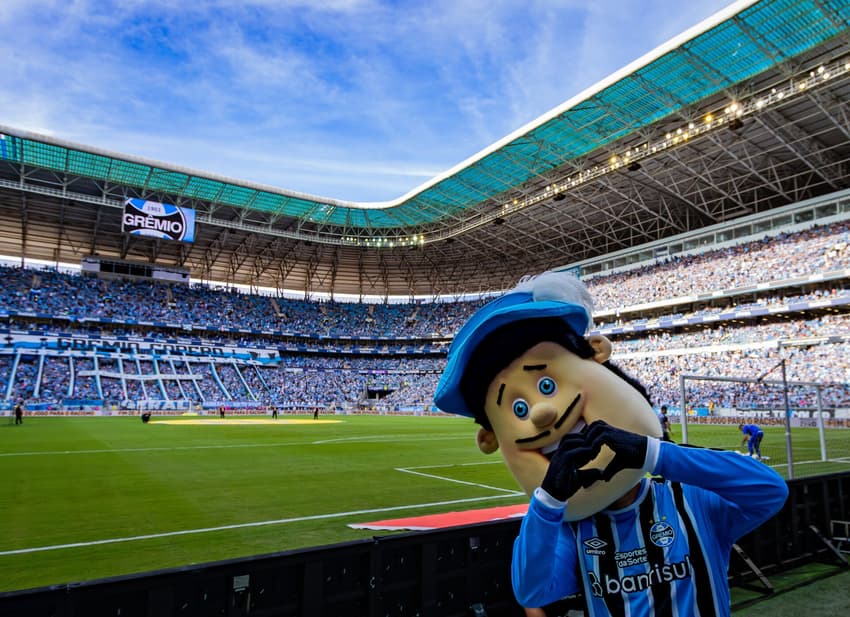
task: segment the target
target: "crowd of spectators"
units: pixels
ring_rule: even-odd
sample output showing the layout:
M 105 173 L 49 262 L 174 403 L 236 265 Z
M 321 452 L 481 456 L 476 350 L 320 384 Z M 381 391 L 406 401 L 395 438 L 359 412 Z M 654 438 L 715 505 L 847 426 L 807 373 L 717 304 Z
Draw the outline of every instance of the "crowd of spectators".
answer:
M 312 336 L 405 337 L 444 338 L 452 336 L 480 301 L 383 304 L 302 301 L 247 293 L 198 284 L 192 286 L 131 280 L 108 280 L 50 270 L 33 270 L 0 266 L 0 276 L 5 281 L 0 293 L 0 308 L 8 311 L 40 313 L 72 320 L 128 320 L 167 323 L 182 326 L 263 330 Z
M 103 397 L 106 400 L 118 401 L 126 399 L 122 385 L 122 380 L 119 378 L 108 376 L 121 374 L 121 369 L 117 358 L 103 358 L 98 358 L 98 369 L 100 372 L 100 379 Z
M 662 262 L 614 274 L 601 275 L 588 279 L 588 287 L 595 301 L 595 308 L 601 311 L 703 293 L 715 290 L 726 290 L 850 267 L 850 222 L 843 221 L 826 226 L 815 226 L 807 230 L 770 237 L 762 240 L 710 251 L 695 255 L 674 256 Z
M 655 330 L 642 337 L 618 339 L 616 343 L 617 351 L 621 354 L 654 351 L 670 351 L 680 349 L 700 348 L 721 345 L 738 345 L 751 346 L 759 342 L 787 340 L 792 338 L 809 337 L 838 336 L 850 334 L 850 314 L 827 314 L 807 319 L 767 322 L 718 324 L 712 328 L 703 328 L 685 332 L 677 332 L 670 330 Z
M 632 357 L 619 361 L 623 368 L 636 377 L 646 386 L 652 399 L 659 404 L 677 404 L 680 399 L 679 376 L 728 377 L 753 380 L 764 375 L 762 384 L 690 380 L 686 382 L 688 399 L 698 405 L 728 408 L 752 408 L 757 407 L 783 408 L 782 376 L 780 362 L 785 357 L 787 379 L 791 384 L 792 405 L 814 410 L 818 403 L 814 387 L 794 386 L 794 382 L 836 384 L 822 391 L 822 402 L 825 407 L 850 407 L 850 366 L 844 358 L 850 349 L 850 343 L 840 343 L 805 347 L 746 349 L 708 353 Z
M 329 336 L 450 338 L 483 301 L 377 304 L 303 301 L 252 294 L 200 285 L 174 285 L 141 281 L 107 280 L 48 270 L 33 270 L 0 266 L 4 284 L 0 292 L 0 310 L 34 312 L 75 320 L 120 319 L 178 324 L 190 328 L 242 328 L 289 333 L 311 337 Z M 613 274 L 594 276 L 587 281 L 599 312 L 720 289 L 730 289 L 833 269 L 850 267 L 848 221 L 724 249 L 688 256 L 678 256 L 659 263 Z M 204 333 L 204 339 L 242 343 L 256 340 L 254 336 Z M 805 297 L 816 299 L 824 295 L 848 294 L 845 288 L 813 291 Z M 709 307 L 685 315 L 707 315 L 723 311 L 726 307 Z M 759 306 L 788 300 L 781 295 L 756 302 Z M 120 326 L 112 332 L 122 334 Z
M 215 363 L 209 359 L 179 360 L 130 360 L 98 359 L 98 371 L 112 376 L 99 375 L 100 392 L 93 358 L 44 356 L 40 392 L 34 396 L 39 356 L 23 356 L 17 370 L 15 390 L 33 401 L 57 403 L 64 399 L 103 399 L 117 403 L 126 399 L 121 379 L 114 376 L 122 371 L 130 400 L 255 401 L 282 406 L 323 407 L 330 405 L 370 407 L 381 410 L 397 408 L 429 409 L 444 358 L 397 361 L 389 357 L 346 357 L 294 354 L 283 356 L 279 365 L 266 367 L 235 363 Z M 679 399 L 679 374 L 753 379 L 766 373 L 768 384 L 759 386 L 709 381 L 688 381 L 689 399 L 722 407 L 750 408 L 754 405 L 775 405 L 780 392 L 777 388 L 779 352 L 786 356 L 788 381 L 845 384 L 822 390 L 822 403 L 830 408 L 850 406 L 850 343 L 814 344 L 777 349 L 776 341 L 816 333 L 847 332 L 850 316 L 840 315 L 751 326 L 738 325 L 708 330 L 658 335 L 615 341 L 615 361 L 645 384 L 656 403 L 676 404 Z M 812 409 L 817 403 L 813 387 L 793 387 L 792 394 L 801 406 Z
M 0 267 L 5 286 L 0 291 L 0 307 L 8 310 L 45 313 L 74 319 L 113 319 L 163 322 L 184 325 L 241 328 L 278 331 L 313 336 L 412 337 L 450 337 L 483 301 L 387 303 L 381 304 L 306 301 L 247 294 L 232 290 L 201 285 L 190 286 L 130 280 L 107 280 L 46 270 Z M 661 262 L 613 274 L 597 275 L 587 280 L 598 310 L 619 309 L 637 304 L 676 298 L 719 289 L 729 289 L 850 267 L 850 225 L 847 221 L 694 255 L 675 256 Z
M 47 334 L 74 334 L 135 337 L 180 343 L 280 350 L 279 361 L 266 367 L 243 361 L 217 362 L 205 357 L 159 357 L 143 354 L 57 355 L 20 352 L 0 354 L 0 395 L 21 397 L 31 401 L 57 403 L 65 399 L 223 401 L 255 401 L 285 407 L 359 406 L 382 410 L 430 408 L 436 382 L 445 362 L 446 342 L 484 300 L 449 302 L 367 304 L 297 300 L 239 293 L 233 290 L 135 281 L 107 280 L 52 271 L 0 267 L 5 284 L 0 291 L 0 311 L 32 312 L 53 317 L 8 316 L 0 324 L 13 330 Z M 752 379 L 776 369 L 780 352 L 786 357 L 789 381 L 844 384 L 821 390 L 821 402 L 828 407 L 850 406 L 847 341 L 777 349 L 776 341 L 812 337 L 846 337 L 850 332 L 850 313 L 793 314 L 786 320 L 719 322 L 710 328 L 655 328 L 641 335 L 620 336 L 615 342 L 615 359 L 647 386 L 655 403 L 677 404 L 680 374 Z M 843 222 L 733 247 L 670 260 L 620 273 L 594 277 L 587 281 L 600 311 L 720 289 L 728 289 L 850 267 L 850 224 Z M 776 386 L 689 380 L 689 397 L 711 406 L 744 408 L 781 404 Z M 736 308 L 768 308 L 827 298 L 850 298 L 845 280 L 803 293 L 798 286 L 763 297 L 729 296 L 723 305 L 702 307 L 664 317 L 706 316 Z M 793 404 L 809 409 L 818 404 L 814 388 L 792 385 Z M 112 319 L 165 322 L 171 327 L 97 322 Z M 617 324 L 658 324 L 663 318 L 636 317 Z M 313 352 L 285 350 L 285 342 L 301 341 Z M 220 327 L 257 329 L 266 333 L 221 333 Z M 333 337 L 369 337 L 357 343 Z M 428 339 L 411 346 L 406 337 Z M 364 356 L 365 347 L 379 353 Z
M 225 391 L 227 399 L 238 401 L 248 401 L 255 397 L 249 392 L 246 383 L 242 381 L 241 374 L 237 367 L 232 364 L 219 364 L 214 366 Z

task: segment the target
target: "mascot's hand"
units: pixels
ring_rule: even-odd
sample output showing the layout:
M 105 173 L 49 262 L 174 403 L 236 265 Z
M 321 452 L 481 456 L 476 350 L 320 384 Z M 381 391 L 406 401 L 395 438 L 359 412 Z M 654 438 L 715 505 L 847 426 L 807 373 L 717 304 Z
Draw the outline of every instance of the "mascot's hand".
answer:
M 598 478 L 599 470 L 595 469 L 584 470 L 579 469 L 594 459 L 598 454 L 601 448 L 601 443 L 597 445 L 587 440 L 585 434 L 570 434 L 564 436 L 551 459 L 547 472 L 540 487 L 558 501 L 566 501 L 576 493 L 580 488 L 589 486 Z
M 595 472 L 596 478 L 608 481 L 617 473 L 625 469 L 641 469 L 645 463 L 648 441 L 646 436 L 633 433 L 612 426 L 601 420 L 597 420 L 587 428 L 585 438 L 589 445 L 598 450 L 603 445 L 608 446 L 614 453 L 614 457 L 604 470 L 592 469 L 587 472 Z M 590 479 L 588 474 L 586 481 Z

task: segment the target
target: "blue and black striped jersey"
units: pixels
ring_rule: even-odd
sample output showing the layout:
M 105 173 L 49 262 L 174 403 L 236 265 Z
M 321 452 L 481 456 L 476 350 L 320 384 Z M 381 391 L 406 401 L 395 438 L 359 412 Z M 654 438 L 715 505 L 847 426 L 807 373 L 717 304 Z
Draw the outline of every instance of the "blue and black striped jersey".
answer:
M 787 496 L 786 482 L 768 466 L 737 453 L 684 447 L 651 439 L 646 468 L 665 479 L 658 481 L 642 480 L 636 501 L 621 510 L 607 510 L 572 524 L 563 520 L 564 508 L 553 504 L 548 495 L 535 493 L 513 549 L 512 576 L 516 597 L 523 606 L 542 606 L 583 590 L 591 617 L 604 615 L 651 616 L 730 615 L 730 603 L 727 572 L 732 543 L 780 510 Z

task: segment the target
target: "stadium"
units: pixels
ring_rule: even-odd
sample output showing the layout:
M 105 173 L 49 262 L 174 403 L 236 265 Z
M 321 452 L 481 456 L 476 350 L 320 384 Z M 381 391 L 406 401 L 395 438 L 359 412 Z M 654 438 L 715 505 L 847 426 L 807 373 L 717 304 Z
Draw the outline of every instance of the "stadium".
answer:
M 741 0 L 402 197 L 378 204 L 328 199 L 100 149 L 0 124 L 0 316 L 0 411 L 9 418 L 0 452 L 8 488 L 0 504 L 10 532 L 0 541 L 0 612 L 5 615 L 519 615 L 506 569 L 517 518 L 430 524 L 409 519 L 528 504 L 504 464 L 476 452 L 472 422 L 438 410 L 432 399 L 455 333 L 477 309 L 527 276 L 550 270 L 567 270 L 584 281 L 595 301 L 592 332 L 612 339 L 618 364 L 645 385 L 656 408 L 667 407 L 675 440 L 720 449 L 741 449 L 740 422 L 764 426 L 763 461 L 787 479 L 792 493 L 784 512 L 748 537 L 730 574 L 740 604 L 775 591 L 772 581 L 796 565 L 822 565 L 830 576 L 845 567 L 850 500 L 850 5 L 843 0 Z M 24 407 L 22 427 L 12 422 L 18 404 Z

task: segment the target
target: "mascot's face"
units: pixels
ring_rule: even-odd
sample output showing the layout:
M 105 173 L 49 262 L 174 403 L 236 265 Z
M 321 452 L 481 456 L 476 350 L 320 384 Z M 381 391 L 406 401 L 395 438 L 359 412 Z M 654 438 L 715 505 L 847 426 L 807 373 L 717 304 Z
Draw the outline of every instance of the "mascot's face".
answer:
M 635 388 L 601 364 L 610 356 L 610 343 L 603 337 L 591 337 L 590 342 L 597 354 L 591 359 L 582 359 L 556 343 L 548 342 L 539 343 L 514 360 L 495 377 L 488 387 L 485 400 L 485 410 L 494 430 L 480 429 L 478 437 L 479 448 L 487 454 L 500 448 L 509 468 L 528 496 L 541 484 L 549 465 L 547 454 L 556 449 L 563 435 L 579 431 L 586 425 L 600 419 L 610 424 L 636 433 L 659 437 L 661 433 L 659 421 L 648 403 Z M 642 471 L 624 469 L 608 482 L 598 482 L 587 489 L 582 489 L 570 499 L 566 516 L 567 520 L 579 520 L 603 509 L 623 495 L 642 478 Z M 605 448 L 588 466 L 604 468 L 614 455 Z

